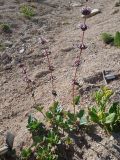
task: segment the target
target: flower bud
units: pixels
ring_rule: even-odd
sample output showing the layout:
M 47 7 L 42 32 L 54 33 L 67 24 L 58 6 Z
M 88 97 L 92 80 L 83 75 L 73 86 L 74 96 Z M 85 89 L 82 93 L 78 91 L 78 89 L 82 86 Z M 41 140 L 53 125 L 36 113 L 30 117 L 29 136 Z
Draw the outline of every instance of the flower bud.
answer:
M 80 49 L 86 49 L 87 48 L 86 45 L 82 44 L 80 45 Z
M 88 27 L 87 26 L 86 24 L 81 24 L 80 27 L 82 31 L 86 31 Z
M 78 47 L 78 48 L 83 50 L 84 49 L 88 48 L 87 47 L 86 45 L 82 44 L 76 46 Z
M 79 84 L 76 80 L 73 80 L 72 83 L 73 84 L 77 86 L 81 86 Z
M 90 15 L 91 11 L 92 10 L 88 7 L 84 8 L 83 7 L 81 13 L 86 16 L 89 15 Z
M 78 67 L 80 64 L 80 60 L 76 60 L 75 63 L 75 67 Z
M 53 66 L 49 66 L 49 70 L 52 71 L 54 71 L 54 67 Z
M 52 95 L 56 97 L 57 96 L 57 92 L 54 90 L 52 90 Z

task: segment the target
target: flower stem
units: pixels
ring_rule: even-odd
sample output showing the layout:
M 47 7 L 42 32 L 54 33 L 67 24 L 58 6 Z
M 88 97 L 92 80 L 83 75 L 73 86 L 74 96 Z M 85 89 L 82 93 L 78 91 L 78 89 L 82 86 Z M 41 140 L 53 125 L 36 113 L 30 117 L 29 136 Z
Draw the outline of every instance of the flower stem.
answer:
M 53 98 L 53 102 L 55 102 L 55 101 L 57 94 L 55 90 L 54 83 L 53 71 L 54 69 L 52 65 L 51 64 L 48 51 L 49 50 L 45 49 L 45 54 L 47 58 L 48 66 L 50 73 L 51 86 Z
M 83 51 L 84 48 L 85 50 L 84 46 L 85 48 L 84 44 L 85 30 L 88 28 L 83 28 L 85 29 L 82 29 L 82 35 L 81 44 L 79 48 L 80 48 L 80 51 L 78 56 L 77 57 L 77 58 L 79 62 L 79 64 L 75 66 L 75 70 L 74 75 L 72 87 L 72 97 L 73 101 L 74 115 L 76 114 L 76 106 L 74 102 L 75 96 L 75 87 L 77 79 L 77 74 L 81 59 L 81 55 Z M 85 16 L 83 24 L 85 27 L 87 27 L 86 24 L 86 16 Z M 87 4 L 86 7 L 87 9 Z

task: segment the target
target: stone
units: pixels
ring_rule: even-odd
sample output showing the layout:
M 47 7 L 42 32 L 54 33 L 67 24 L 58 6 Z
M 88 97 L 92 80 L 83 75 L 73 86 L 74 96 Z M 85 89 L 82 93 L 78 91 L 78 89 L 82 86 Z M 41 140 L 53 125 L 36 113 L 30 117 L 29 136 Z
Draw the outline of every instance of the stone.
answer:
M 92 10 L 90 15 L 86 16 L 87 18 L 91 17 L 102 12 L 101 11 L 100 9 L 94 9 Z M 80 16 L 83 18 L 85 17 L 85 15 Z
M 25 52 L 25 48 L 23 48 L 18 52 L 21 54 Z
M 2 130 L 0 130 L 0 134 L 3 134 L 4 131 Z
M 72 7 L 81 7 L 83 5 L 80 3 L 76 3 L 74 2 L 69 5 Z
M 113 141 L 114 139 L 114 137 L 112 136 L 110 136 L 110 141 Z
M 8 147 L 6 146 L 2 146 L 4 147 L 0 148 L 0 156 L 5 155 L 8 151 Z
M 13 136 L 15 135 L 9 132 L 7 132 L 6 139 L 6 143 L 9 148 L 12 149 L 15 136 Z
M 107 71 L 104 70 L 103 73 L 104 81 L 105 79 L 107 83 L 111 81 L 116 80 L 119 78 L 119 74 L 116 74 L 112 71 L 111 70 Z
M 73 47 L 67 47 L 60 50 L 63 52 L 69 52 L 75 48 Z
M 5 41 L 4 44 L 6 47 L 12 47 L 13 43 L 10 41 Z

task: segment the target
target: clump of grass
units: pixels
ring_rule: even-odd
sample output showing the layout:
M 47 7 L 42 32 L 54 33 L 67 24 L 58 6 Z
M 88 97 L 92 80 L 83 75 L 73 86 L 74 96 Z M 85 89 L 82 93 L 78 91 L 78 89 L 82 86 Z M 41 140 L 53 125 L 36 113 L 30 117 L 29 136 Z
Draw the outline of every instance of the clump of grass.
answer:
M 120 47 L 120 32 L 116 32 L 114 39 L 114 45 L 118 47 Z
M 102 33 L 102 39 L 105 44 L 112 44 L 114 42 L 114 38 L 111 34 L 107 33 Z
M 34 15 L 35 17 L 35 13 L 33 9 L 33 8 L 27 5 L 23 5 L 20 7 L 20 11 L 23 15 L 25 17 L 29 19 L 31 19 Z
M 5 23 L 3 23 L 0 25 L 0 29 L 5 33 L 11 33 L 12 31 L 9 24 Z

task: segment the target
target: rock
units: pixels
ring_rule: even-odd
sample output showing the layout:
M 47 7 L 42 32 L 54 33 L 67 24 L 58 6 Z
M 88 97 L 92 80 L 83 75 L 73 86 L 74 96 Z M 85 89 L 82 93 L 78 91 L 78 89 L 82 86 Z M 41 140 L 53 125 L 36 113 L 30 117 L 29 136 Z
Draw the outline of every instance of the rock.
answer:
M 28 36 L 24 36 L 26 37 L 22 37 L 20 40 L 24 43 L 25 43 L 32 37 Z
M 11 63 L 12 59 L 13 58 L 8 55 L 9 54 L 3 53 L 0 58 L 0 62 L 5 65 Z
M 4 132 L 4 130 L 0 130 L 0 134 L 1 136 Z
M 111 14 L 115 14 L 119 12 L 119 9 L 114 9 Z
M 50 73 L 49 69 L 48 71 L 43 71 L 36 73 L 35 74 L 35 79 L 38 79 L 44 77 L 48 74 Z
M 115 3 L 115 7 L 119 7 L 120 5 L 120 0 L 116 0 Z
M 7 132 L 6 139 L 6 143 L 9 148 L 12 149 L 15 136 L 13 136 L 15 135 L 9 132 Z
M 60 50 L 63 52 L 69 52 L 75 48 L 73 47 L 67 47 Z
M 5 41 L 4 44 L 6 47 L 12 47 L 13 43 L 10 41 Z
M 92 13 L 86 17 L 88 18 L 91 17 L 99 13 L 101 13 L 101 10 L 99 9 L 94 9 L 90 12 Z M 80 16 L 83 18 L 86 16 L 84 15 Z
M 18 52 L 21 54 L 25 52 L 25 48 L 23 48 Z
M 113 141 L 114 139 L 114 137 L 112 136 L 110 136 L 110 141 Z
M 81 7 L 83 5 L 80 3 L 76 3 L 74 2 L 69 5 L 72 7 Z

